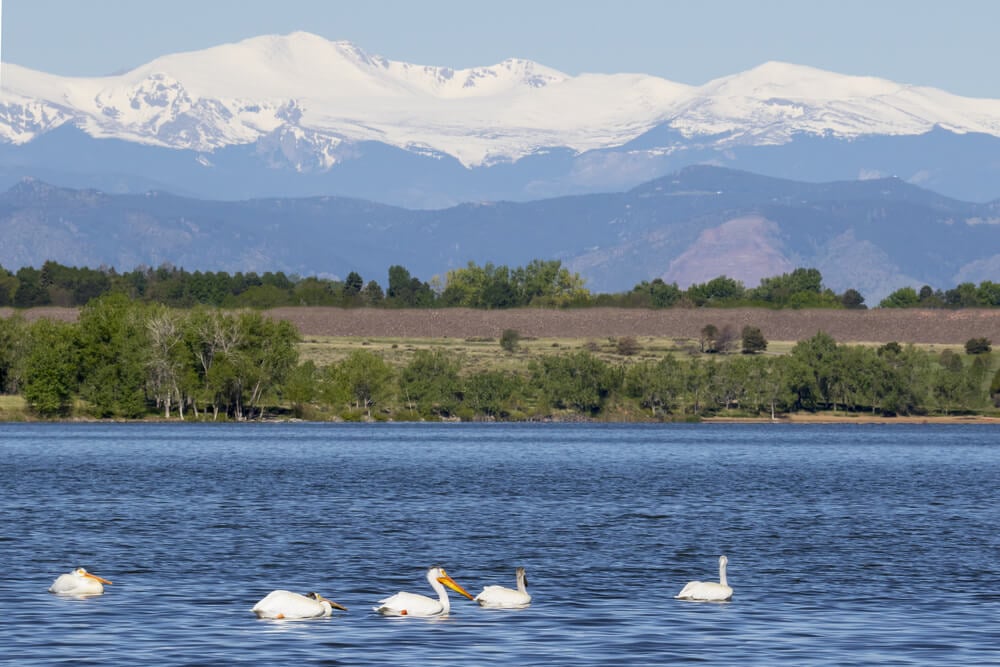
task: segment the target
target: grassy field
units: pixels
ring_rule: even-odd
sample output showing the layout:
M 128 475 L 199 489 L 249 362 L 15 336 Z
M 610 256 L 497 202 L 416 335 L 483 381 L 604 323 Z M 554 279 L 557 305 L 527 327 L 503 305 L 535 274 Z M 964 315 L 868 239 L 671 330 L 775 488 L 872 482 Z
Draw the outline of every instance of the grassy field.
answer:
M 27 414 L 25 400 L 20 396 L 4 395 L 0 395 L 0 422 L 5 421 L 23 421 Z
M 698 349 L 697 340 L 648 337 L 635 337 L 638 348 L 634 355 L 623 355 L 618 351 L 619 339 L 612 337 L 600 338 L 521 338 L 514 353 L 503 350 L 497 338 L 404 338 L 305 336 L 300 347 L 301 360 L 311 360 L 320 367 L 340 361 L 356 350 L 366 350 L 377 354 L 394 367 L 405 367 L 418 350 L 440 350 L 460 357 L 464 368 L 471 372 L 486 370 L 524 370 L 531 361 L 547 355 L 571 353 L 586 350 L 605 361 L 617 364 L 659 359 L 669 353 L 684 357 L 694 354 Z M 776 344 L 775 349 L 779 351 L 791 349 L 791 345 Z
M 299 348 L 301 361 L 311 360 L 318 366 L 325 366 L 343 360 L 353 351 L 364 350 L 375 353 L 395 367 L 406 367 L 417 350 L 441 350 L 460 357 L 465 368 L 472 372 L 490 369 L 523 370 L 533 360 L 547 355 L 571 353 L 586 350 L 608 363 L 625 364 L 661 359 L 669 353 L 681 359 L 698 356 L 724 359 L 739 355 L 739 340 L 732 352 L 724 355 L 705 355 L 700 352 L 699 343 L 696 339 L 646 336 L 633 337 L 638 349 L 632 355 L 623 355 L 619 350 L 620 337 L 589 338 L 569 337 L 521 338 L 514 353 L 503 350 L 497 338 L 413 338 L 313 336 L 304 336 Z M 796 341 L 769 341 L 766 355 L 787 355 L 796 346 Z M 916 347 L 938 353 L 946 349 L 964 355 L 963 345 L 928 344 Z M 1000 366 L 1000 355 L 994 355 L 994 368 Z

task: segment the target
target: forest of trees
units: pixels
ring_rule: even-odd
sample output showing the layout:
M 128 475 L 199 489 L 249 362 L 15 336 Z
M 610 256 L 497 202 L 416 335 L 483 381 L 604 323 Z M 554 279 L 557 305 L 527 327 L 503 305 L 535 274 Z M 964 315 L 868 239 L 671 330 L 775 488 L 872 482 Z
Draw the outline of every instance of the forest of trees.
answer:
M 115 293 L 135 300 L 183 309 L 199 305 L 232 308 L 270 308 L 282 306 L 396 307 L 415 308 L 464 307 L 490 309 L 525 307 L 577 307 L 600 306 L 647 308 L 690 307 L 866 308 L 864 296 L 852 288 L 839 295 L 824 287 L 819 270 L 804 267 L 782 275 L 762 279 L 757 287 L 747 288 L 740 281 L 723 276 L 683 289 L 659 279 L 641 282 L 625 293 L 594 294 L 585 288 L 583 279 L 557 261 L 535 260 L 523 267 L 470 264 L 424 282 L 399 265 L 389 267 L 386 286 L 351 271 L 343 280 L 270 273 L 189 272 L 166 264 L 155 269 L 144 266 L 122 274 L 111 268 L 73 268 L 49 261 L 40 268 L 24 267 L 13 273 L 0 266 L 0 306 L 23 308 L 50 306 L 81 307 L 95 297 Z M 1000 307 L 1000 283 L 985 281 L 977 285 L 967 282 L 946 290 L 901 288 L 879 303 L 879 307 L 957 308 L 972 307 Z
M 516 420 L 559 418 L 674 420 L 696 419 L 732 410 L 744 415 L 772 415 L 800 411 L 840 411 L 886 415 L 965 414 L 988 408 L 992 394 L 1000 394 L 1000 371 L 990 378 L 992 353 L 989 341 L 970 340 L 964 355 L 948 350 L 937 353 L 891 343 L 878 347 L 840 345 L 824 332 L 797 343 L 788 355 L 761 355 L 767 344 L 756 328 L 746 327 L 742 333 L 742 354 L 723 354 L 736 348 L 735 342 L 708 327 L 702 332 L 703 354 L 642 357 L 634 344 L 618 341 L 616 361 L 608 361 L 586 349 L 542 355 L 513 370 L 471 368 L 462 356 L 439 350 L 417 350 L 403 367 L 393 366 L 377 353 L 362 349 L 324 367 L 298 358 L 299 333 L 287 322 L 272 320 L 253 310 L 227 311 L 201 306 L 181 311 L 112 294 L 89 301 L 74 324 L 43 319 L 30 322 L 18 315 L 0 319 L 0 392 L 22 395 L 32 415 L 56 418 L 79 414 L 103 418 L 139 418 L 252 420 L 280 413 L 311 419 L 417 419 Z M 498 346 L 516 356 L 518 337 L 506 333 Z

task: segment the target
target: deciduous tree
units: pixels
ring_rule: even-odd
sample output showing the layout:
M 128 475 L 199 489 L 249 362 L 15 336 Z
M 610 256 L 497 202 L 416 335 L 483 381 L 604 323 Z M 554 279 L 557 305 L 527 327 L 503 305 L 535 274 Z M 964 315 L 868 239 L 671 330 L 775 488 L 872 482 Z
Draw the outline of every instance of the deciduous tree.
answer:
M 653 417 L 674 412 L 678 408 L 685 386 L 685 374 L 682 366 L 673 355 L 668 355 L 657 361 L 645 361 L 629 366 L 625 372 L 623 383 L 623 389 L 626 395 L 637 400 L 640 406 L 648 410 Z
M 22 388 L 23 396 L 30 409 L 42 416 L 48 417 L 63 416 L 69 413 L 74 393 L 78 385 L 78 348 L 77 329 L 75 325 L 40 318 L 30 326 Z
M 585 351 L 570 354 L 547 356 L 531 365 L 532 382 L 551 405 L 558 408 L 566 408 L 587 414 L 595 414 L 601 410 L 610 392 L 620 384 L 620 376 L 602 360 Z
M 28 325 L 22 316 L 16 314 L 6 318 L 0 317 L 0 393 L 18 393 L 21 375 L 24 369 L 24 361 L 27 351 L 28 339 Z
M 460 384 L 458 375 L 461 367 L 459 360 L 441 350 L 418 350 L 408 364 L 400 371 L 399 378 L 400 395 L 410 409 L 414 409 L 425 415 L 448 416 L 454 413 L 460 401 Z
M 147 408 L 145 388 L 150 351 L 147 329 L 142 305 L 132 302 L 122 294 L 110 294 L 91 301 L 81 310 L 79 321 L 81 372 L 80 393 L 97 416 L 134 418 L 143 415 Z
M 475 413 L 493 419 L 503 416 L 507 404 L 521 389 L 522 382 L 520 377 L 515 374 L 497 370 L 488 370 L 474 373 L 466 377 L 462 382 L 462 402 Z
M 381 356 L 366 350 L 356 350 L 342 361 L 327 368 L 325 372 L 325 380 L 322 391 L 330 403 L 350 402 L 356 409 L 364 410 L 368 417 L 372 416 L 372 408 L 377 404 L 388 399 L 391 394 L 391 385 L 394 374 L 392 367 L 384 361 Z

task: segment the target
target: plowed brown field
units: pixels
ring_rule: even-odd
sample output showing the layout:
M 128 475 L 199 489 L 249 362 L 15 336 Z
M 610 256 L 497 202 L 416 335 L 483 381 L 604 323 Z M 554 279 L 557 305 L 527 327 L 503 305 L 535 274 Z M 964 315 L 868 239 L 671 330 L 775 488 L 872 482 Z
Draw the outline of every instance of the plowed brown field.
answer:
M 758 326 L 768 341 L 798 341 L 823 331 L 842 343 L 871 342 L 875 343 L 962 344 L 973 337 L 985 337 L 1000 345 L 1000 309 L 932 310 L 881 309 L 860 311 L 832 310 L 690 309 L 649 310 L 604 308 L 564 310 L 523 309 L 486 311 L 466 309 L 410 310 L 312 308 L 277 308 L 267 314 L 293 322 L 304 335 L 327 336 L 368 336 L 407 338 L 450 337 L 459 338 L 482 337 L 498 338 L 504 329 L 514 329 L 522 336 L 545 338 L 594 338 L 610 336 L 640 336 L 697 338 L 704 325 L 712 324 L 720 328 L 730 324 L 738 333 L 744 325 Z
M 313 308 L 278 308 L 266 312 L 269 316 L 293 322 L 303 335 L 343 337 L 367 336 L 397 338 L 498 338 L 504 329 L 514 329 L 523 337 L 554 338 L 594 338 L 612 336 L 638 336 L 698 338 L 700 330 L 709 323 L 721 328 L 730 324 L 738 333 L 744 325 L 758 326 L 768 341 L 799 341 L 823 330 L 842 343 L 873 343 L 962 344 L 973 337 L 985 337 L 1000 346 L 1000 309 L 926 310 L 906 309 L 836 310 L 698 309 L 655 310 L 598 308 L 563 310 L 523 309 L 487 311 L 455 308 L 427 310 Z M 23 312 L 29 320 L 45 317 L 71 321 L 76 319 L 78 310 L 62 308 L 38 308 Z M 12 315 L 11 309 L 0 309 L 0 317 Z

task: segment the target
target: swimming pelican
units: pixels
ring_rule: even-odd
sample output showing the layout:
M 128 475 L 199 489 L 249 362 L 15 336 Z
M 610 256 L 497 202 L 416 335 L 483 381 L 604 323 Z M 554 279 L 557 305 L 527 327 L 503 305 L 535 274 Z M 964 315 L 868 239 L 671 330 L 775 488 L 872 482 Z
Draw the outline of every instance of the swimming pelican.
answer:
M 523 608 L 529 606 L 531 602 L 531 596 L 527 591 L 527 579 L 524 567 L 516 567 L 517 590 L 497 585 L 486 586 L 475 598 L 480 606 L 496 608 Z
M 466 597 L 473 601 L 474 597 L 458 584 L 441 567 L 431 567 L 427 573 L 427 579 L 431 586 L 438 594 L 438 600 L 422 595 L 405 592 L 401 592 L 380 601 L 380 606 L 372 608 L 378 613 L 388 616 L 407 616 L 428 617 L 446 615 L 450 612 L 450 604 L 448 594 L 445 586 Z
M 89 572 L 82 567 L 58 576 L 48 590 L 52 593 L 69 596 L 94 596 L 103 594 L 104 590 L 103 584 L 112 584 L 112 582 Z
M 268 594 L 251 609 L 259 618 L 272 619 L 303 619 L 325 617 L 331 616 L 333 609 L 347 611 L 347 608 L 314 592 L 304 595 L 284 590 L 275 590 Z
M 728 560 L 723 554 L 719 559 L 719 583 L 713 582 L 690 581 L 675 598 L 679 599 L 697 601 L 729 601 L 733 594 L 733 589 L 727 584 L 726 571 Z

